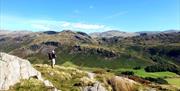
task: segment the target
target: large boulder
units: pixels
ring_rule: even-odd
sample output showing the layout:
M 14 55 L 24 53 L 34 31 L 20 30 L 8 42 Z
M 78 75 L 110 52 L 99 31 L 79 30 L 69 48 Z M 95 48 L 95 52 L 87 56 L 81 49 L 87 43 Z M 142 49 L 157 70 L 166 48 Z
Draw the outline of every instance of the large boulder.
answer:
M 0 52 L 0 90 L 8 90 L 10 86 L 11 86 L 17 83 L 18 82 L 20 82 L 20 79 L 29 79 L 31 77 L 36 77 L 40 80 L 43 81 L 43 79 L 41 77 L 41 73 L 37 71 L 37 70 L 33 68 L 29 61 L 25 60 L 15 56 Z
M 110 83 L 113 88 L 113 91 L 137 91 L 137 89 L 138 83 L 130 79 L 124 77 L 116 76 L 114 78 L 113 76 L 110 80 Z

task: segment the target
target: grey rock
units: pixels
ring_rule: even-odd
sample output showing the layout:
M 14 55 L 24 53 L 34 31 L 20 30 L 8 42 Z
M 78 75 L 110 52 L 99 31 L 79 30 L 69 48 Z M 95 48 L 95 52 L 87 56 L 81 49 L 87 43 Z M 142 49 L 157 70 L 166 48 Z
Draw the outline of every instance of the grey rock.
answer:
M 10 86 L 12 86 L 17 83 L 20 82 L 20 79 L 29 79 L 31 77 L 35 77 L 39 80 L 43 82 L 45 86 L 49 87 L 53 87 L 55 89 L 52 91 L 59 91 L 61 90 L 57 90 L 50 81 L 46 80 L 45 80 L 41 77 L 41 73 L 32 67 L 32 66 L 28 60 L 22 59 L 18 57 L 11 55 L 1 52 L 0 53 L 0 90 L 8 90 Z
M 92 85 L 94 86 L 87 86 L 81 89 L 81 91 L 108 91 L 100 84 L 102 83 L 97 82 Z
M 48 80 L 45 80 L 43 81 L 45 86 L 48 87 L 54 87 L 52 83 Z
M 90 79 L 94 79 L 94 78 L 96 75 L 94 73 L 90 72 L 87 73 L 87 74 Z
M 29 61 L 22 59 L 18 57 L 14 56 L 4 53 L 0 52 L 0 90 L 8 90 L 9 88 L 9 86 L 11 86 L 20 81 L 20 79 L 29 79 L 29 77 L 36 76 L 40 80 L 42 80 L 41 73 L 37 71 L 37 70 L 33 68 L 29 62 Z

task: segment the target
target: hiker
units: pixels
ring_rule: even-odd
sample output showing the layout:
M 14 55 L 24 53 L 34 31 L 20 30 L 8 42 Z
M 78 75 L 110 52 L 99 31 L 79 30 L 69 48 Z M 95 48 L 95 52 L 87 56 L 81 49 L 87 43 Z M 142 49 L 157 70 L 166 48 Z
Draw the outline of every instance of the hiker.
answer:
M 55 61 L 56 55 L 54 50 L 52 50 L 52 51 L 48 53 L 49 59 L 50 61 L 51 59 L 51 66 L 53 69 L 55 65 Z

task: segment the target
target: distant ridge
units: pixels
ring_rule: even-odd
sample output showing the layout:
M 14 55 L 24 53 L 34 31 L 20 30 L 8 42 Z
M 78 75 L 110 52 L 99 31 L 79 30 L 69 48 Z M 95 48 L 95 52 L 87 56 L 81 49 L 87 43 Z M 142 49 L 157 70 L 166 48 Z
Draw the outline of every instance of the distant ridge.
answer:
M 135 32 L 138 33 L 141 35 L 141 34 L 145 34 L 146 33 L 148 35 L 150 35 L 162 33 L 173 33 L 180 32 L 180 30 L 170 29 L 169 30 L 161 31 L 145 31 Z
M 132 33 L 126 32 L 115 30 L 112 30 L 104 32 L 91 33 L 90 36 L 94 38 L 101 37 L 105 37 L 109 38 L 117 36 L 115 37 L 129 37 L 136 36 L 139 34 L 137 33 Z
M 45 31 L 42 33 L 51 35 L 54 34 L 58 34 L 60 32 L 52 31 Z

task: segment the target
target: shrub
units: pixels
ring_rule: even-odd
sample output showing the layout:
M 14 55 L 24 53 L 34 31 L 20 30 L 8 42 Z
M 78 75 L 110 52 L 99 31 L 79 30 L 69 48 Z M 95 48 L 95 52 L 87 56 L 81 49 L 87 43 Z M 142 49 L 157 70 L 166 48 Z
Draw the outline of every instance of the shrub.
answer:
M 161 84 L 167 84 L 169 83 L 165 80 L 161 78 L 157 78 L 147 77 L 145 79 L 150 81 L 153 82 Z
M 121 74 L 126 75 L 134 75 L 134 72 L 132 71 L 123 71 L 125 72 L 121 72 Z
M 111 69 L 106 69 L 106 72 L 111 72 L 113 70 Z
M 137 70 L 141 69 L 141 67 L 139 66 L 137 66 L 132 69 Z
M 168 71 L 173 72 L 177 74 L 180 74 L 180 68 L 174 65 L 170 64 L 155 64 L 157 65 L 153 65 L 145 67 L 144 70 L 147 72 L 157 72 Z

